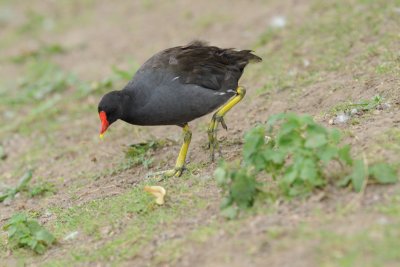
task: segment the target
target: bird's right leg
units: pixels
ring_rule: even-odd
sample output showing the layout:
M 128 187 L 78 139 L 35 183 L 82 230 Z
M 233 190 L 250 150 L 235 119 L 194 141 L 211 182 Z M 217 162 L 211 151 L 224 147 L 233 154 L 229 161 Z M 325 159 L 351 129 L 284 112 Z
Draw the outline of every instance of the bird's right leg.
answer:
M 208 130 L 209 145 L 208 146 L 210 150 L 211 154 L 211 160 L 214 161 L 214 154 L 216 149 L 219 149 L 219 146 L 217 136 L 217 132 L 218 124 L 221 123 L 222 127 L 227 130 L 226 122 L 225 124 L 224 118 L 225 114 L 230 110 L 243 99 L 246 93 L 246 90 L 242 87 L 239 86 L 236 90 L 236 95 L 231 98 L 228 102 L 217 110 L 214 114 L 210 123 Z

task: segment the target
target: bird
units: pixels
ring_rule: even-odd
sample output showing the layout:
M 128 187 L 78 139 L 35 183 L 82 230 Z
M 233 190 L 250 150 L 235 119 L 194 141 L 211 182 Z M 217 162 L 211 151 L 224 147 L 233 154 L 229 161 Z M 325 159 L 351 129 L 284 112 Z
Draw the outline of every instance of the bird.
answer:
M 109 126 L 118 120 L 134 125 L 148 126 L 175 125 L 183 128 L 183 142 L 174 168 L 154 173 L 164 177 L 181 176 L 185 168 L 186 158 L 192 134 L 188 123 L 198 118 L 215 111 L 208 127 L 208 146 L 211 156 L 211 162 L 215 159 L 214 154 L 219 147 L 217 137 L 217 130 L 219 123 L 227 131 L 227 126 L 224 119 L 225 114 L 242 100 L 246 94 L 246 90 L 238 84 L 245 68 L 250 62 L 259 62 L 263 60 L 251 50 L 240 50 L 232 48 L 221 48 L 209 45 L 203 41 L 195 40 L 186 45 L 169 48 L 157 53 L 148 59 L 138 70 L 124 88 L 106 93 L 101 99 L 98 105 L 98 112 L 101 123 L 100 138 L 102 138 Z

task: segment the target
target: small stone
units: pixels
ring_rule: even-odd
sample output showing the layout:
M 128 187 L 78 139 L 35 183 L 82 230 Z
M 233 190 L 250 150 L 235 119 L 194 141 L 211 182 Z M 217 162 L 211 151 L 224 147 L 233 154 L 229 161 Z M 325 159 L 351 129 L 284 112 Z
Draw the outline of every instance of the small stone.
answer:
M 334 119 L 331 119 L 327 122 L 331 125 L 335 124 L 334 123 Z
M 79 232 L 78 231 L 74 231 L 72 232 L 71 232 L 64 237 L 65 242 L 66 241 L 74 239 L 79 235 Z
M 347 115 L 343 113 L 344 114 L 341 114 L 337 115 L 335 119 L 334 120 L 334 124 L 341 124 L 346 123 L 349 119 L 350 117 Z
M 382 110 L 386 110 L 391 108 L 391 105 L 388 103 L 383 103 L 382 105 L 381 103 L 381 108 Z
M 359 111 L 355 108 L 353 108 L 352 110 L 351 108 L 350 114 L 352 115 L 356 115 L 358 112 Z
M 276 16 L 272 18 L 270 22 L 270 26 L 273 28 L 284 28 L 286 25 L 286 18 L 283 16 Z
M 308 67 L 310 65 L 310 61 L 307 59 L 303 59 L 303 65 L 304 67 Z
M 52 216 L 54 214 L 48 210 L 47 209 L 43 215 L 44 218 L 48 218 Z

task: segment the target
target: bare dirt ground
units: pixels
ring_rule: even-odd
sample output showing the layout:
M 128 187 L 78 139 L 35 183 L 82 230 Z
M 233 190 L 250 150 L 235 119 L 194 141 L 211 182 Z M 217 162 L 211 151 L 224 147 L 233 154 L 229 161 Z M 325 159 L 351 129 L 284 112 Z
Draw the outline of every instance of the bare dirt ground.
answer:
M 0 266 L 24 265 L 33 266 L 287 266 L 399 266 L 400 255 L 394 252 L 387 257 L 382 253 L 375 257 L 371 246 L 359 245 L 374 242 L 392 248 L 400 245 L 391 239 L 386 242 L 386 225 L 397 225 L 400 220 L 398 205 L 399 185 L 382 186 L 371 185 L 360 195 L 348 189 L 338 189 L 332 185 L 308 198 L 259 204 L 254 211 L 232 222 L 219 216 L 220 192 L 213 180 L 213 172 L 218 164 L 209 162 L 209 154 L 205 147 L 207 140 L 206 129 L 210 115 L 190 123 L 193 133 L 189 156 L 188 173 L 181 178 L 172 178 L 163 185 L 171 192 L 164 212 L 167 219 L 150 217 L 149 228 L 134 228 L 146 224 L 139 213 L 119 212 L 133 207 L 124 207 L 115 199 L 132 198 L 131 189 L 142 185 L 148 172 L 161 170 L 173 165 L 180 146 L 181 133 L 179 127 L 138 127 L 115 123 L 102 141 L 98 140 L 99 121 L 96 106 L 102 94 L 95 92 L 79 99 L 67 98 L 76 94 L 73 86 L 60 94 L 61 99 L 53 108 L 57 112 L 26 123 L 27 130 L 21 126 L 0 132 L 0 143 L 7 151 L 7 158 L 0 162 L 0 184 L 14 184 L 26 168 L 34 168 L 34 176 L 53 183 L 58 190 L 54 195 L 41 198 L 29 198 L 21 194 L 8 205 L 0 204 L 0 225 L 18 211 L 37 213 L 38 220 L 58 235 L 59 243 L 42 256 L 6 249 L 5 240 L 0 247 Z M 264 60 L 262 64 L 249 66 L 241 81 L 249 94 L 226 118 L 229 130 L 219 132 L 224 158 L 229 161 L 240 159 L 243 134 L 257 123 L 266 121 L 270 115 L 288 111 L 311 114 L 319 122 L 330 128 L 329 120 L 336 116 L 330 111 L 338 104 L 381 95 L 391 107 L 362 115 L 351 123 L 335 125 L 345 132 L 345 142 L 353 145 L 355 154 L 365 153 L 370 161 L 379 159 L 398 164 L 400 153 L 399 41 L 398 36 L 400 14 L 395 1 L 368 6 L 368 1 L 344 1 L 346 6 L 375 14 L 368 8 L 382 8 L 382 19 L 370 18 L 382 22 L 377 31 L 362 25 L 344 54 L 330 53 L 330 42 L 347 43 L 353 32 L 345 27 L 348 35 L 327 37 L 315 27 L 314 31 L 293 33 L 321 19 L 321 31 L 328 31 L 330 11 L 341 7 L 326 5 L 317 1 L 130 1 L 114 3 L 107 1 L 68 2 L 37 1 L 27 4 L 22 1 L 0 3 L 4 10 L 11 10 L 12 19 L 5 20 L 1 33 L 1 88 L 17 87 L 14 77 L 24 77 L 25 66 L 12 63 L 9 58 L 51 43 L 61 44 L 68 51 L 50 57 L 54 64 L 86 81 L 100 81 L 109 76 L 113 65 L 125 70 L 143 62 L 151 55 L 164 48 L 185 44 L 194 39 L 204 39 L 217 46 L 254 49 Z M 119 167 L 125 159 L 124 153 L 128 145 L 151 139 L 169 140 L 165 146 L 151 152 L 152 162 L 148 170 L 143 166 Z M 49 30 L 45 26 L 17 34 L 18 29 L 27 23 L 29 13 L 45 15 L 56 26 Z M 8 106 L 0 107 L 1 117 L 6 123 L 29 116 L 34 104 L 12 109 Z M 285 17 L 286 25 L 260 46 L 260 41 L 271 26 L 271 19 L 277 16 Z M 392 71 L 382 72 L 376 69 L 387 61 L 388 50 L 397 52 Z M 380 211 L 389 202 L 398 211 L 388 214 Z M 80 232 L 77 238 L 65 241 L 64 236 L 75 229 Z M 292 48 L 289 43 L 299 35 L 298 48 Z M 85 232 L 85 220 L 79 220 L 79 215 L 94 226 Z M 75 217 L 77 226 L 61 215 Z M 324 37 L 328 45 L 315 46 Z M 392 39 L 384 43 L 379 42 L 388 34 Z M 14 115 L 9 119 L 5 114 L 10 109 Z M 400 231 L 391 234 L 400 238 Z M 338 68 L 331 61 L 340 62 Z M 133 200 L 125 205 L 136 205 Z M 111 208 L 107 217 L 107 204 Z M 112 87 L 124 85 L 117 82 Z

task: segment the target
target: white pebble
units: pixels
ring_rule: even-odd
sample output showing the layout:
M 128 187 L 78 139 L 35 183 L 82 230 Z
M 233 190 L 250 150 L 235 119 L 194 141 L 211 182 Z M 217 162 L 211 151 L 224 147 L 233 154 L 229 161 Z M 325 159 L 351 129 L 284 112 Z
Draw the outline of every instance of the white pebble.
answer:
M 283 16 L 276 16 L 272 18 L 270 22 L 270 26 L 274 28 L 282 28 L 286 26 L 286 18 Z
M 344 114 L 340 114 L 334 119 L 334 123 L 337 124 L 346 123 L 349 119 L 350 117 L 348 115 Z

